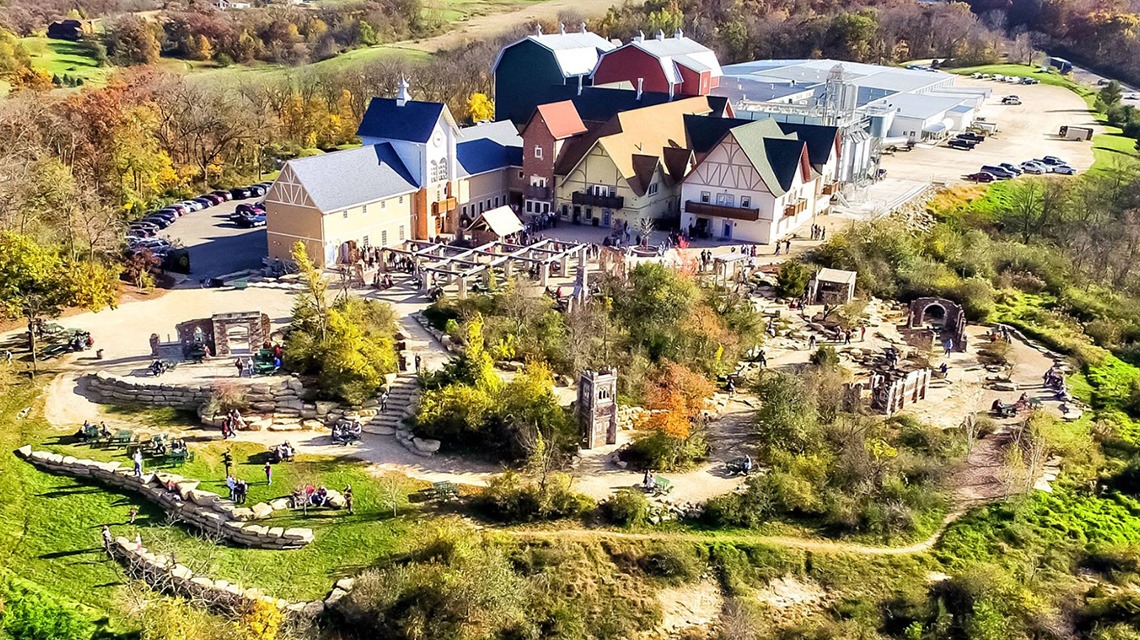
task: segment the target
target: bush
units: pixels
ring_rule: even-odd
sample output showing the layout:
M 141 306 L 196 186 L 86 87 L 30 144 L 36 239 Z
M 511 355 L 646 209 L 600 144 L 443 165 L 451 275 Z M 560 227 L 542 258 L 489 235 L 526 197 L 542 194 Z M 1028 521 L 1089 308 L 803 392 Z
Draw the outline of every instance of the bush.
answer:
M 524 480 L 518 473 L 508 471 L 492 480 L 486 490 L 475 502 L 475 506 L 488 516 L 498 521 L 517 523 L 578 517 L 593 510 L 596 504 L 587 496 L 571 491 L 571 478 L 563 474 L 551 474 L 544 486 L 536 482 Z
M 683 543 L 669 544 L 663 542 L 650 544 L 636 543 L 611 543 L 607 545 L 607 550 L 617 565 L 627 569 L 636 569 L 649 576 L 660 578 L 672 583 L 681 583 L 695 580 L 704 569 L 706 563 L 696 548 Z
M 839 356 L 835 348 L 829 345 L 822 345 L 810 356 L 810 362 L 814 365 L 831 368 L 839 365 Z
M 637 470 L 673 471 L 686 469 L 707 458 L 709 451 L 708 445 L 704 432 L 694 431 L 685 438 L 674 438 L 661 431 L 654 431 L 635 439 L 620 455 L 621 459 Z
M 778 296 L 786 298 L 795 298 L 804 294 L 812 277 L 812 271 L 802 263 L 797 260 L 788 260 L 781 265 L 776 278 L 776 291 Z
M 65 605 L 50 595 L 21 580 L 11 579 L 2 585 L 3 608 L 0 612 L 0 626 L 6 634 L 15 640 L 89 640 L 96 631 L 96 626 L 78 610 Z
M 600 505 L 603 516 L 610 522 L 620 526 L 633 526 L 641 524 L 645 521 L 650 505 L 649 501 L 641 491 L 633 489 L 624 489 L 617 492 Z

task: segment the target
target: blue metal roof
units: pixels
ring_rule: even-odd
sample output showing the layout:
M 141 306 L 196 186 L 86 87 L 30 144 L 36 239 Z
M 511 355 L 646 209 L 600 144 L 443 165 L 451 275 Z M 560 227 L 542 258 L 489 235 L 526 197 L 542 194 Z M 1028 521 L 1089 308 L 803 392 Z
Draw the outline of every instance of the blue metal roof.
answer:
M 443 103 L 408 101 L 402 106 L 398 106 L 395 99 L 374 97 L 371 101 L 356 134 L 361 137 L 396 140 L 424 143 L 428 141 L 443 109 Z
M 522 147 L 507 147 L 492 139 L 485 138 L 462 142 L 457 145 L 457 159 L 461 169 L 461 177 L 475 175 L 512 166 L 522 166 Z
M 419 186 L 389 143 L 375 145 L 293 160 L 287 163 L 316 206 L 325 213 L 369 203 L 417 190 Z

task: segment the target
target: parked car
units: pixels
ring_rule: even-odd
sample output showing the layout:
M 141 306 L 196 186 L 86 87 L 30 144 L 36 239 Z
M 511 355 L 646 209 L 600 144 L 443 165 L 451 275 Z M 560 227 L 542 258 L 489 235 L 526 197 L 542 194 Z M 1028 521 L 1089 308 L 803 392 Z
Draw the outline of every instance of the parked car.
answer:
M 1068 164 L 1065 161 L 1055 156 L 1048 155 L 1041 159 L 1044 164 L 1052 166 Z
M 200 204 L 203 209 L 211 207 L 215 204 L 213 200 L 205 197 L 199 197 L 194 199 L 194 201 Z
M 173 221 L 165 217 L 157 215 L 149 215 L 151 216 L 146 216 L 139 221 L 152 224 L 159 229 L 164 229 L 170 226 L 173 222 Z
M 182 203 L 173 203 L 163 208 L 163 210 L 170 210 L 175 212 L 180 216 L 185 215 L 190 212 L 189 207 Z
M 1048 172 L 1048 170 L 1045 166 L 1035 162 L 1026 162 L 1021 165 L 1022 171 L 1027 174 L 1038 175 L 1043 174 Z
M 201 197 L 207 200 L 213 205 L 218 205 L 226 201 L 225 199 L 215 194 L 211 193 L 209 194 L 205 194 Z
M 232 199 L 231 191 L 225 190 L 216 190 L 207 195 L 212 195 L 216 196 L 220 198 L 224 201 L 228 201 Z
M 1025 85 L 1035 85 L 1040 83 L 1040 81 L 1034 78 L 1030 78 L 1026 77 L 1021 79 L 1021 83 Z
M 160 229 L 158 226 L 152 223 L 142 221 L 138 221 L 131 224 L 128 228 L 128 234 L 143 237 L 152 237 L 156 235 Z
M 975 142 L 957 138 L 947 140 L 947 146 L 958 149 L 967 150 L 972 150 L 976 144 Z
M 1057 165 L 1052 167 L 1052 172 L 1057 174 L 1068 175 L 1076 175 L 1076 170 L 1072 167 L 1063 163 L 1062 165 Z
M 158 213 L 163 214 L 168 214 L 174 216 L 175 220 L 185 214 L 179 210 L 173 207 L 166 207 L 159 210 Z
M 1021 169 L 1014 165 L 1010 163 L 999 163 L 998 167 L 999 166 L 1017 175 L 1021 175 L 1023 173 Z
M 1022 104 L 1020 100 L 1017 96 L 1006 96 L 1001 99 L 1001 104 L 1006 105 L 1010 105 L 1014 106 Z
M 262 226 L 266 226 L 266 217 L 263 213 L 251 216 L 244 216 L 235 222 L 240 227 L 249 228 Z
M 961 139 L 970 140 L 979 143 L 985 141 L 985 136 L 974 132 L 967 131 L 957 134 L 956 137 Z
M 245 187 L 238 187 L 240 188 L 235 188 L 230 191 L 232 198 L 236 200 L 241 199 L 247 199 L 252 196 L 250 189 Z
M 242 215 L 254 215 L 265 211 L 264 206 L 260 203 L 244 203 L 238 205 L 236 209 L 235 214 L 230 217 L 233 219 L 237 216 Z
M 994 165 L 985 165 L 980 168 L 980 172 L 992 173 L 997 179 L 1010 179 L 1017 176 L 1014 173 L 1002 167 Z
M 134 244 L 132 248 L 147 248 L 153 250 L 163 247 L 170 247 L 170 242 L 162 238 L 153 237 L 144 239 Z
M 980 183 L 988 183 L 992 182 L 996 179 L 993 174 L 986 172 L 978 172 L 965 176 L 970 180 Z
M 205 208 L 203 204 L 194 200 L 188 200 L 183 202 L 190 212 L 194 212 L 199 211 Z
M 249 188 L 250 189 L 251 197 L 261 197 L 267 194 L 268 187 L 260 184 L 254 185 Z

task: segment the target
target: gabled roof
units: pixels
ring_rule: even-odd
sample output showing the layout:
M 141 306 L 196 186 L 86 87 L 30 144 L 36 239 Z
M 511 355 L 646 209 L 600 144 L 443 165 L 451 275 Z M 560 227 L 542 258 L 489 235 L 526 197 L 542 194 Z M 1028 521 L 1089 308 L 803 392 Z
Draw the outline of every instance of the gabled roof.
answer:
M 616 45 L 592 32 L 569 32 L 567 33 L 530 35 L 501 49 L 493 65 L 492 72 L 496 71 L 506 50 L 524 42 L 531 42 L 551 51 L 564 78 L 588 75 L 593 71 L 600 53 L 614 49 Z
M 414 101 L 408 101 L 402 106 L 398 105 L 396 99 L 375 97 L 371 101 L 358 129 L 357 136 L 363 137 L 424 143 L 428 141 L 434 128 L 445 108 L 442 103 Z
M 694 163 L 695 158 L 692 150 L 688 148 L 665 148 L 663 151 L 663 161 L 666 170 L 670 178 L 676 183 L 682 181 L 691 169 Z
M 521 166 L 522 158 L 522 140 L 513 124 L 509 120 L 490 123 L 483 123 L 461 129 L 456 151 L 460 177 L 466 177 L 513 166 Z
M 482 230 L 488 230 L 501 238 L 524 229 L 523 225 L 510 206 L 501 206 L 480 213 L 467 227 L 467 231 Z
M 636 89 L 630 89 L 607 87 L 582 87 L 580 95 L 577 85 L 552 85 L 540 90 L 535 97 L 535 103 L 539 105 L 568 100 L 573 104 L 583 123 L 607 121 L 618 113 L 666 103 L 672 99 L 667 93 L 643 92 L 639 100 Z M 723 116 L 729 108 L 728 98 L 717 96 L 705 96 L 712 114 L 717 117 Z
M 664 149 L 672 147 L 685 148 L 686 138 L 683 115 L 688 114 L 712 114 L 707 97 L 701 96 L 681 99 L 666 103 L 619 113 L 599 128 L 595 129 L 565 150 L 555 169 L 556 174 L 565 175 L 572 171 L 595 146 L 600 146 L 613 161 L 621 177 L 630 182 L 637 174 L 634 165 L 634 155 L 660 155 Z
M 754 123 L 766 123 L 757 126 L 757 131 L 761 131 L 765 137 L 789 137 L 772 118 L 765 118 L 761 120 L 753 120 L 733 118 L 717 118 L 692 115 L 694 116 L 685 116 L 684 122 L 688 139 L 688 145 L 695 153 L 702 154 L 707 153 L 712 150 L 729 131 L 734 128 Z
M 287 166 L 305 190 L 314 205 L 323 212 L 327 213 L 372 202 L 415 191 L 420 187 L 389 143 L 373 145 L 288 161 Z
M 793 134 L 799 139 L 806 143 L 810 162 L 814 167 L 822 167 L 835 155 L 839 154 L 839 147 L 836 142 L 839 135 L 839 128 L 832 126 L 787 122 L 779 122 L 779 128 L 786 133 Z
M 807 147 L 803 141 L 792 138 L 771 138 L 765 136 L 768 130 L 767 121 L 758 121 L 732 129 L 729 134 L 735 140 L 759 174 L 771 193 L 777 197 L 786 193 L 793 183 L 796 172 L 804 168 L 801 163 Z
M 666 79 L 672 83 L 682 82 L 678 66 L 687 68 L 698 73 L 706 72 L 715 78 L 723 74 L 715 53 L 703 45 L 682 35 L 666 38 L 659 32 L 659 38 L 635 40 L 628 43 L 621 48 L 634 47 L 656 58 L 660 63 Z
M 645 194 L 653 180 L 653 178 L 660 163 L 660 157 L 655 155 L 641 154 L 632 154 L 631 161 L 633 174 L 628 180 L 628 184 L 637 196 L 641 196 Z
M 562 139 L 583 133 L 587 130 L 572 101 L 566 100 L 558 102 L 539 105 L 536 109 L 536 114 L 541 115 L 548 129 L 555 139 Z

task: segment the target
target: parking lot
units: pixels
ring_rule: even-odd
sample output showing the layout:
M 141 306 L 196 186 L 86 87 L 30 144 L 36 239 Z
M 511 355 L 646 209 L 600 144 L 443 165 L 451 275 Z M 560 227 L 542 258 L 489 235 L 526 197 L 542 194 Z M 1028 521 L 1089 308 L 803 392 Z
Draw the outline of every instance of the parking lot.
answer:
M 981 116 L 998 125 L 998 132 L 970 151 L 948 148 L 944 143 L 938 146 L 920 145 L 908 152 L 902 151 L 883 156 L 881 166 L 886 169 L 888 177 L 937 182 L 961 182 L 967 174 L 977 172 L 982 165 L 995 165 L 1006 161 L 1019 166 L 1024 161 L 1049 155 L 1060 157 L 1080 173 L 1091 167 L 1093 160 L 1092 141 L 1068 141 L 1060 139 L 1057 134 L 1062 125 L 1092 126 L 1096 131 L 1100 131 L 1082 98 L 1062 87 L 1047 85 L 1014 85 L 962 77 L 957 80 L 957 85 L 986 87 L 994 90 L 979 112 Z M 1001 99 L 1008 95 L 1019 95 L 1022 105 L 1001 105 Z
M 261 198 L 230 201 L 183 216 L 158 234 L 176 244 L 176 238 L 190 253 L 191 273 L 186 285 L 195 284 L 203 278 L 214 277 L 250 268 L 260 267 L 262 258 L 267 255 L 267 240 L 265 228 L 241 228 L 228 219 L 239 204 L 258 202 Z

